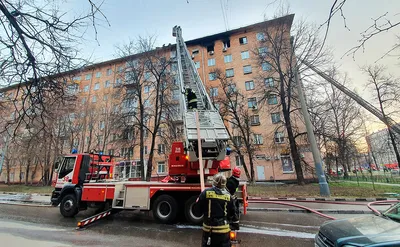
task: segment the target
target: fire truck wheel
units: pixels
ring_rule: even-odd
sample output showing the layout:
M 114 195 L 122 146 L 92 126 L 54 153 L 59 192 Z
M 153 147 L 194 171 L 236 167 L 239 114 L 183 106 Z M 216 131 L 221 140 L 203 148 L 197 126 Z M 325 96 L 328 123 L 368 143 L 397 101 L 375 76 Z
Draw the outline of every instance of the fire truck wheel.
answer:
M 198 225 L 202 223 L 203 219 L 203 214 L 202 214 L 198 205 L 196 205 L 197 196 L 192 196 L 186 201 L 185 206 L 184 212 L 185 214 L 186 220 L 191 223 L 194 224 Z
M 60 210 L 61 214 L 65 217 L 74 217 L 78 212 L 77 201 L 74 194 L 68 194 L 63 197 L 63 198 L 60 205 Z
M 178 211 L 178 205 L 176 201 L 172 196 L 168 195 L 162 195 L 157 198 L 156 199 L 153 203 L 152 209 L 154 218 L 158 220 L 159 222 L 164 223 L 173 223 L 176 219 Z

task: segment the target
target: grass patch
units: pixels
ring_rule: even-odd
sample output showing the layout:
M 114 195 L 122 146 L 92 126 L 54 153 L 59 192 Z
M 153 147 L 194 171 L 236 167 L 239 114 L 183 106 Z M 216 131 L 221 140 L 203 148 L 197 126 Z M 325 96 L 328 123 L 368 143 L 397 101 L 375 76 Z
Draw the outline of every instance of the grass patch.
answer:
M 54 188 L 50 186 L 35 186 L 17 185 L 0 185 L 0 192 L 9 192 L 28 193 L 50 193 L 52 192 Z
M 331 195 L 331 197 L 363 198 L 374 197 L 390 197 L 388 196 L 384 196 L 384 193 L 395 193 L 400 194 L 400 187 L 393 186 L 379 185 L 375 185 L 375 191 L 373 188 L 372 184 L 360 183 L 359 187 L 357 183 L 343 182 L 330 182 L 329 184 Z M 250 196 L 273 197 L 320 197 L 319 184 L 308 184 L 301 186 L 296 184 L 280 185 L 260 185 L 248 185 L 248 192 Z

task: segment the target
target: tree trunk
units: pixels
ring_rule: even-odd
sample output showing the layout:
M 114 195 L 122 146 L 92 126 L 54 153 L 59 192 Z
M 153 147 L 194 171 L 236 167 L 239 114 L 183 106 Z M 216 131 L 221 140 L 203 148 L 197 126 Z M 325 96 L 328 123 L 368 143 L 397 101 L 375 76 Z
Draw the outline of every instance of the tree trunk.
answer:
M 284 109 L 283 113 L 285 121 L 285 126 L 287 131 L 290 147 L 291 153 L 293 160 L 295 168 L 297 179 L 297 181 L 299 185 L 303 185 L 305 184 L 303 172 L 300 158 L 294 136 L 292 128 L 291 123 L 289 112 L 285 111 Z
M 400 157 L 399 152 L 397 148 L 396 138 L 393 133 L 391 129 L 387 126 L 392 145 L 394 149 L 395 154 L 398 164 L 399 167 L 400 165 Z

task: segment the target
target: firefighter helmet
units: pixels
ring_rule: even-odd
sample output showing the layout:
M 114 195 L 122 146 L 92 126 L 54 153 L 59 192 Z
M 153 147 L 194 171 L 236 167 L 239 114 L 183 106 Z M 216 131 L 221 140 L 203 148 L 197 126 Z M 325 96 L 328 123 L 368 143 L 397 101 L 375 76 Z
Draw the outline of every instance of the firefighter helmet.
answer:
M 220 189 L 225 188 L 227 180 L 225 176 L 223 174 L 219 173 L 215 175 L 214 174 L 213 182 L 213 186 L 220 188 Z
M 232 175 L 237 178 L 240 178 L 241 172 L 240 168 L 239 167 L 235 167 L 232 171 Z

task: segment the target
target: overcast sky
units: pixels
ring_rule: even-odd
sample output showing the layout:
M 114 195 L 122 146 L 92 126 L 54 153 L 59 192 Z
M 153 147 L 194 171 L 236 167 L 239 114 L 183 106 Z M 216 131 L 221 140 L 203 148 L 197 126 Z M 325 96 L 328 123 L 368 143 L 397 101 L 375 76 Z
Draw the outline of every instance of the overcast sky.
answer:
M 269 5 L 273 0 L 187 0 L 160 0 L 105 0 L 102 9 L 112 27 L 107 27 L 104 22 L 98 29 L 98 38 L 100 45 L 93 41 L 94 36 L 90 31 L 82 53 L 86 56 L 90 56 L 97 62 L 115 58 L 115 45 L 124 43 L 139 36 L 157 35 L 157 45 L 176 43 L 172 33 L 172 27 L 178 25 L 182 27 L 184 40 L 189 40 L 224 31 L 244 26 L 263 21 L 265 16 L 272 17 L 278 5 Z M 372 18 L 376 18 L 386 13 L 391 20 L 400 20 L 400 0 L 348 0 L 343 10 L 349 30 L 344 27 L 342 18 L 339 14 L 333 18 L 327 41 L 327 45 L 333 49 L 336 63 L 341 66 L 340 71 L 349 74 L 353 86 L 360 95 L 367 96 L 364 85 L 366 78 L 360 71 L 360 67 L 367 64 L 372 64 L 394 44 L 396 40 L 395 34 L 399 34 L 400 26 L 388 33 L 381 34 L 367 43 L 365 53 L 357 52 L 355 62 L 351 56 L 342 58 L 345 52 L 356 45 L 361 33 L 373 23 Z M 291 12 L 295 14 L 295 21 L 306 18 L 306 20 L 317 25 L 322 24 L 327 18 L 333 0 L 287 0 L 290 6 Z M 400 61 L 395 57 L 388 57 L 379 61 L 380 64 L 386 65 L 391 73 L 398 76 L 400 73 L 398 69 Z M 73 9 L 82 9 L 83 0 L 75 0 L 71 7 Z M 227 28 L 225 24 L 221 3 L 227 15 Z

